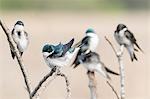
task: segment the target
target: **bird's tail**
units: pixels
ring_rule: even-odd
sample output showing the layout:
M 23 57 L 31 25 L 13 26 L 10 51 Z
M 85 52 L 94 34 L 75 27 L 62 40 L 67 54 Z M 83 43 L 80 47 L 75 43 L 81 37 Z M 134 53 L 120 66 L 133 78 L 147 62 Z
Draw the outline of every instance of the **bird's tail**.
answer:
M 135 59 L 137 61 L 138 60 L 134 52 L 135 50 L 133 46 L 127 46 L 127 50 L 128 50 L 132 63 Z
M 23 52 L 20 52 L 21 57 L 23 54 Z
M 133 62 L 135 58 L 136 61 L 138 61 L 138 60 L 134 52 L 132 53 L 130 52 L 131 61 Z
M 15 58 L 15 54 L 14 53 L 11 49 L 12 49 L 11 44 L 9 44 L 11 53 L 12 58 L 14 59 Z
M 14 60 L 15 56 L 14 52 L 10 49 L 11 51 L 11 55 Z
M 120 74 L 113 71 L 106 67 L 105 68 L 108 73 L 110 73 L 116 75 L 120 75 Z

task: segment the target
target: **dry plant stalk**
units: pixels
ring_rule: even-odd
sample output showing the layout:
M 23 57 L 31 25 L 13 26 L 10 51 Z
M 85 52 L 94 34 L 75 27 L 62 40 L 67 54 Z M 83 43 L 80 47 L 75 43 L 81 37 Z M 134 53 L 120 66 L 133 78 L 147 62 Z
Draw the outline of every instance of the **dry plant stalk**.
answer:
M 106 41 L 110 44 L 112 48 L 115 53 L 115 54 L 118 59 L 119 64 L 120 76 L 120 88 L 121 86 L 120 95 L 121 99 L 125 99 L 125 72 L 123 62 L 123 51 L 124 45 L 120 46 L 120 51 L 117 52 L 114 47 L 113 45 L 105 35 L 105 37 Z
M 59 73 L 58 71 L 57 76 L 60 76 L 64 78 L 66 83 L 66 85 L 67 95 L 65 99 L 68 99 L 69 98 L 71 94 L 70 91 L 70 86 L 69 88 L 70 84 L 69 81 L 66 75 L 60 72 Z
M 111 88 L 115 95 L 116 95 L 117 99 L 119 99 L 119 97 L 116 91 L 112 85 L 107 81 L 107 83 Z
M 40 81 L 31 94 L 32 97 L 34 97 L 38 91 L 42 86 L 43 83 L 46 82 L 47 79 L 51 76 L 52 76 L 52 74 L 56 71 L 56 67 L 54 67 L 47 75 L 42 78 L 42 80 L 40 80 Z
M 91 99 L 97 99 L 97 91 L 96 87 L 97 83 L 96 85 L 95 73 L 93 72 L 88 71 L 87 73 L 89 80 L 89 87 L 91 95 Z
M 69 80 L 68 80 L 67 76 L 64 74 L 60 72 L 60 70 L 58 68 L 53 76 L 54 78 L 51 79 L 52 79 L 47 81 L 49 75 L 50 76 L 51 75 L 51 72 L 45 76 L 44 76 L 44 78 L 42 78 L 42 80 L 39 82 L 39 84 L 37 85 L 37 88 L 35 88 L 35 90 L 32 92 L 32 95 L 37 96 L 38 95 L 38 96 L 41 95 L 42 92 L 44 92 L 51 82 L 55 79 L 56 79 L 56 77 L 60 76 L 60 77 L 63 77 L 65 79 L 65 83 L 66 83 L 66 90 L 67 90 L 67 94 L 65 99 L 68 99 L 70 97 L 71 93 L 70 93 L 70 87 L 69 87 L 70 86 Z M 47 83 L 46 84 L 42 84 L 47 81 Z M 41 90 L 40 92 L 39 90 Z M 34 91 L 36 91 L 35 93 Z M 40 86 L 40 87 L 39 87 Z M 39 88 L 38 88 L 39 87 Z M 39 89 L 40 88 L 40 89 Z
M 44 83 L 46 84 L 42 84 L 40 89 L 36 92 L 35 97 L 38 96 L 40 96 L 46 89 L 55 78 L 56 80 L 57 75 L 56 71 L 55 74 L 53 74 L 52 78 L 46 82 Z M 42 79 L 44 79 L 43 77 Z M 38 83 L 38 85 L 39 85 L 39 84 Z M 37 87 L 38 87 L 38 86 L 37 85 Z

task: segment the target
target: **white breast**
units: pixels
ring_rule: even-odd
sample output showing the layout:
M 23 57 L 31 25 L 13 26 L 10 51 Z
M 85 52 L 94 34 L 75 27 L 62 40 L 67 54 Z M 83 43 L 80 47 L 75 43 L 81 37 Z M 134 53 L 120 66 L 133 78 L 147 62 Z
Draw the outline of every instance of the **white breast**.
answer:
M 26 38 L 22 38 L 19 40 L 18 47 L 21 52 L 24 52 L 27 48 L 28 44 L 28 40 Z
M 99 39 L 97 34 L 93 33 L 89 33 L 86 35 L 91 37 L 90 40 L 89 48 L 91 51 L 95 51 L 99 43 Z
M 18 50 L 21 52 L 24 52 L 26 49 L 28 45 L 28 43 L 29 43 L 27 38 L 23 30 L 20 35 L 20 36 L 16 33 L 18 32 L 14 32 L 13 36 L 12 34 L 13 39 L 17 45 L 18 46 Z
M 116 40 L 119 44 L 123 44 L 130 45 L 131 44 L 130 40 L 126 38 L 124 34 L 127 29 L 128 28 L 124 28 L 124 29 L 119 32 L 120 33 L 115 33 L 114 35 Z
M 45 54 L 45 56 L 43 55 L 45 60 L 48 61 L 46 63 L 51 67 L 52 66 L 56 66 L 60 67 L 69 66 L 72 62 L 73 58 L 74 60 L 79 50 L 79 48 L 77 48 L 73 51 L 75 52 L 70 53 L 69 50 L 65 55 L 65 56 L 57 58 L 47 58 Z

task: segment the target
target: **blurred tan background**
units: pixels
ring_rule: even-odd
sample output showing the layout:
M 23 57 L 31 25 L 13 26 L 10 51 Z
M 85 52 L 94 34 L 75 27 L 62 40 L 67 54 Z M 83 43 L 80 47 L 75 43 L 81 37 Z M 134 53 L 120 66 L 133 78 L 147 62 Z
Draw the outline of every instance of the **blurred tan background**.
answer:
M 67 42 L 73 37 L 75 38 L 75 42 L 77 42 L 83 37 L 85 32 L 87 28 L 91 27 L 96 31 L 100 38 L 100 43 L 97 51 L 100 55 L 102 60 L 108 67 L 117 72 L 119 72 L 118 62 L 116 57 L 110 46 L 103 37 L 106 36 L 110 39 L 117 49 L 119 47 L 115 40 L 113 36 L 114 31 L 116 28 L 117 24 L 122 23 L 126 24 L 128 27 L 134 34 L 137 39 L 137 41 L 144 51 L 143 55 L 140 51 L 136 54 L 139 61 L 131 62 L 128 54 L 126 50 L 124 51 L 125 78 L 126 99 L 150 99 L 150 57 L 150 43 L 150 12 L 148 2 L 148 0 L 81 0 L 60 0 L 23 0 L 0 0 L 0 17 L 6 24 L 11 30 L 14 24 L 17 20 L 21 20 L 24 22 L 26 30 L 29 34 L 30 40 L 30 44 L 28 48 L 23 55 L 23 59 L 29 74 L 29 75 L 33 88 L 43 76 L 49 72 L 49 68 L 45 63 L 43 59 L 41 51 L 44 44 L 47 43 L 56 44 L 60 42 Z M 0 99 L 27 99 L 28 95 L 26 91 L 23 79 L 21 74 L 20 69 L 16 61 L 12 59 L 8 43 L 5 35 L 2 29 L 0 29 L 0 71 Z M 74 70 L 68 66 L 63 68 L 62 70 L 68 77 L 70 82 L 71 90 L 71 99 L 90 99 L 90 96 L 88 86 L 88 79 L 85 68 L 81 65 L 76 69 Z M 42 93 L 41 99 L 64 99 L 66 94 L 65 83 L 63 78 L 58 77 L 51 83 L 43 94 Z M 98 99 L 116 99 L 116 98 L 110 87 L 106 84 L 105 79 L 100 75 L 96 73 L 98 95 Z M 112 79 L 110 82 L 115 88 L 119 95 L 119 77 L 111 75 Z

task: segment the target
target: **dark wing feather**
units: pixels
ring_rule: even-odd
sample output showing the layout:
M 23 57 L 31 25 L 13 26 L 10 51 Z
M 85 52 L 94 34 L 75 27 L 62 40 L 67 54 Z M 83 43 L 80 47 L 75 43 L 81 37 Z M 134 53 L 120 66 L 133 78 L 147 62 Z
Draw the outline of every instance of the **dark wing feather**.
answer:
M 135 44 L 140 51 L 143 52 L 143 51 L 137 43 L 135 41 Z
M 11 49 L 11 55 L 14 60 L 15 56 L 15 55 L 13 51 Z
M 84 37 L 81 41 L 80 41 L 73 46 L 76 47 L 80 47 L 80 48 L 84 46 L 88 46 L 89 42 L 89 36 Z
M 62 56 L 66 54 L 66 52 L 70 49 L 74 42 L 74 38 L 72 39 L 70 40 L 72 41 L 70 41 L 66 44 L 63 45 L 63 51 Z
M 116 75 L 118 75 L 120 74 L 113 71 L 106 67 L 105 66 L 105 70 L 109 73 Z
M 23 52 L 20 52 L 21 57 L 23 54 Z
M 125 34 L 126 38 L 130 40 L 131 42 L 137 46 L 137 48 L 143 52 L 143 51 L 137 43 L 135 38 L 133 34 L 134 33 L 132 33 L 128 30 L 124 32 L 126 33 Z
M 81 42 L 81 48 L 84 53 L 86 49 L 87 50 L 89 46 L 89 41 L 90 37 L 88 36 L 87 36 L 83 38 Z
M 71 64 L 74 65 L 74 68 L 76 68 L 80 64 L 80 56 L 81 56 L 81 54 L 84 54 L 88 48 L 89 45 L 89 36 L 84 37 L 79 43 L 77 43 L 78 46 L 80 46 L 80 49 L 73 63 Z M 80 43 L 80 44 L 79 44 Z
M 75 66 L 72 68 L 76 68 L 80 63 L 81 50 L 78 51 L 80 52 L 78 52 L 76 57 L 73 63 L 71 64 Z
M 125 30 L 125 35 L 127 39 L 129 39 L 133 44 L 137 41 L 136 40 L 134 36 L 133 33 L 131 33 L 128 29 L 126 32 Z

